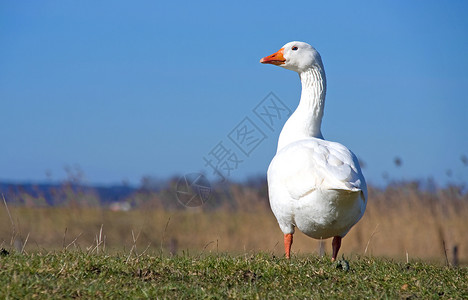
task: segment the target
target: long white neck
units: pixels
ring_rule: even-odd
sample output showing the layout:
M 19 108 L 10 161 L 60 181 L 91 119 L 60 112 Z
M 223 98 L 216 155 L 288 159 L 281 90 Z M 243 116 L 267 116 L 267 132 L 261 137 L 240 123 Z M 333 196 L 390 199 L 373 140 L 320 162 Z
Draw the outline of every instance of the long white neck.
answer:
M 302 89 L 300 103 L 295 111 L 286 122 L 281 132 L 278 143 L 278 151 L 287 145 L 298 140 L 300 140 L 312 137 L 323 139 L 321 131 L 321 124 L 324 111 L 326 88 L 326 80 L 325 73 L 322 67 L 317 66 L 309 69 L 299 74 L 301 79 Z

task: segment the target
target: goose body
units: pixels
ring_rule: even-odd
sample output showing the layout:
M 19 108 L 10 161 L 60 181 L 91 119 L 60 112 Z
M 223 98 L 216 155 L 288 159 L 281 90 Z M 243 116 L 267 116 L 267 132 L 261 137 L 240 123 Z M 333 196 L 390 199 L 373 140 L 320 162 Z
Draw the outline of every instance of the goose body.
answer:
M 279 138 L 277 152 L 268 169 L 268 185 L 270 205 L 284 235 L 286 257 L 289 258 L 293 235 L 296 228 L 312 238 L 319 239 L 333 238 L 333 247 L 332 260 L 335 260 L 341 244 L 341 240 L 363 215 L 367 204 L 367 187 L 356 156 L 346 147 L 338 143 L 324 140 L 321 131 L 321 122 L 323 114 L 326 90 L 326 79 L 321 57 L 313 47 L 304 42 L 290 42 L 272 55 L 262 58 L 261 62 L 277 65 L 298 72 L 301 78 L 302 88 L 301 98 L 298 107 L 285 124 Z

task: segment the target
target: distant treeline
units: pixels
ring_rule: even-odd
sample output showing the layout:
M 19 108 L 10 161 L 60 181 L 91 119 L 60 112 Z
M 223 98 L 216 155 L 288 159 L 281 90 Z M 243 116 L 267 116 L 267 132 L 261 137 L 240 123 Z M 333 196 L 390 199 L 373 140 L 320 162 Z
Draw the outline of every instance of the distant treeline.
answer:
M 202 180 L 198 180 L 196 172 L 195 177 L 185 176 L 175 176 L 165 180 L 156 179 L 149 177 L 144 177 L 138 187 L 127 185 L 99 186 L 87 185 L 75 180 L 58 183 L 16 183 L 0 182 L 0 193 L 8 204 L 23 205 L 32 207 L 51 206 L 107 206 L 118 203 L 129 203 L 131 208 L 185 209 L 204 206 L 204 210 L 212 210 L 222 207 L 232 209 L 241 207 L 236 198 L 240 190 L 248 190 L 251 195 L 253 190 L 255 194 L 248 197 L 255 203 L 261 202 L 263 206 L 267 201 L 267 187 L 266 178 L 260 176 L 250 178 L 241 183 L 227 182 L 210 182 L 203 176 Z
M 268 207 L 268 190 L 266 178 L 262 176 L 251 177 L 243 182 L 224 182 L 210 183 L 204 176 L 200 177 L 196 174 L 188 174 L 194 176 L 175 176 L 165 180 L 156 179 L 149 177 L 144 177 L 138 187 L 128 185 L 100 186 L 86 185 L 78 181 L 65 181 L 61 183 L 44 183 L 40 184 L 28 183 L 12 183 L 0 182 L 0 192 L 8 203 L 17 205 L 36 206 L 107 206 L 124 202 L 128 208 L 179 209 L 201 207 L 205 210 L 212 210 L 222 208 L 232 210 L 242 210 L 254 207 L 259 208 Z M 453 193 L 466 200 L 467 190 L 464 186 L 452 185 L 442 188 L 437 187 L 431 180 L 421 181 L 394 182 L 389 184 L 384 188 L 369 187 L 370 196 L 375 195 L 392 193 L 395 189 L 402 190 L 410 190 L 420 193 L 428 194 Z
M 123 186 L 125 185 L 104 187 L 105 186 L 89 186 L 66 183 L 56 184 L 10 183 L 4 183 L 0 182 L 0 193 L 2 193 L 8 202 L 19 203 L 24 202 L 25 198 L 42 200 L 44 204 L 54 205 L 63 203 L 70 194 L 83 194 L 94 195 L 99 199 L 99 203 L 104 204 L 124 200 L 137 191 L 139 189 L 129 186 Z

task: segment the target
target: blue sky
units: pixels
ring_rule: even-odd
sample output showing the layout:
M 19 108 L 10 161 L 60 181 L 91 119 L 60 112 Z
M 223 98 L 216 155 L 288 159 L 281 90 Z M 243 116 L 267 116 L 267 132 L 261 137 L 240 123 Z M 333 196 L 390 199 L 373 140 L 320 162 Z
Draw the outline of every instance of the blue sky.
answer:
M 0 88 L 1 119 L 0 136 L 0 181 L 40 181 L 65 179 L 64 166 L 79 166 L 89 183 L 113 184 L 125 181 L 136 184 L 146 175 L 162 178 L 173 175 L 200 171 L 211 173 L 204 160 L 220 142 L 241 160 L 228 177 L 239 181 L 250 175 L 264 174 L 274 154 L 281 124 L 269 131 L 253 114 L 252 109 L 272 91 L 289 109 L 295 109 L 300 95 L 300 83 L 296 73 L 279 68 L 260 64 L 259 59 L 278 50 L 285 43 L 294 40 L 308 41 L 321 53 L 327 75 L 328 89 L 322 131 L 326 139 L 340 142 L 349 147 L 365 164 L 364 172 L 369 183 L 384 184 L 383 173 L 394 179 L 420 179 L 432 177 L 439 184 L 468 181 L 468 169 L 459 158 L 468 155 L 468 1 L 296 1 L 290 4 L 284 1 L 259 3 L 238 1 L 222 2 L 216 1 L 174 2 L 139 1 L 2 1 L 0 5 Z M 247 116 L 265 133 L 265 139 L 246 157 L 229 139 L 229 133 Z M 398 168 L 393 164 L 397 155 L 404 164 Z

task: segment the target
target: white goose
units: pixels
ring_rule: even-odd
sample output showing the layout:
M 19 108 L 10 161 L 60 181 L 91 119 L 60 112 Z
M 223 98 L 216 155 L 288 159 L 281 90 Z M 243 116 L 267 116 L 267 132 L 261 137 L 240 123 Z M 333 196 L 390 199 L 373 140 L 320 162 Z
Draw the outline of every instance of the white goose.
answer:
M 261 63 L 277 65 L 299 73 L 302 85 L 301 99 L 296 110 L 286 122 L 279 137 L 277 152 L 268 169 L 268 182 L 270 206 L 284 234 L 285 256 L 289 258 L 295 227 L 310 237 L 317 239 L 325 239 L 333 237 L 332 248 L 332 261 L 336 260 L 342 239 L 364 214 L 367 202 L 367 187 L 356 156 L 344 146 L 338 143 L 324 140 L 321 131 L 321 123 L 323 115 L 326 90 L 326 81 L 324 69 L 319 53 L 307 43 L 294 41 L 286 44 L 277 52 L 260 60 Z

